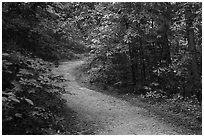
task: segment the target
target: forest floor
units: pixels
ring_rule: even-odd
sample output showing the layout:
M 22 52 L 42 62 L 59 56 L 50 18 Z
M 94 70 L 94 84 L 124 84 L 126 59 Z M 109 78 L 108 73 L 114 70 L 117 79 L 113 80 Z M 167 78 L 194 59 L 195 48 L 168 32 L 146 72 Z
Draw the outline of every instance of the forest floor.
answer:
M 109 135 L 157 135 L 164 134 L 168 135 L 191 134 L 196 134 L 181 125 L 177 127 L 174 123 L 166 121 L 168 115 L 164 114 L 158 115 L 154 113 L 156 109 L 152 110 L 146 105 L 144 103 L 137 101 L 133 101 L 139 103 L 131 103 L 129 98 L 124 99 L 116 96 L 112 94 L 107 94 L 96 90 L 92 90 L 88 88 L 77 82 L 76 77 L 73 73 L 75 72 L 76 68 L 83 64 L 83 61 L 79 60 L 75 61 L 61 62 L 59 67 L 53 69 L 54 74 L 63 75 L 66 81 L 58 83 L 68 91 L 61 96 L 67 101 L 66 105 L 74 111 L 77 118 L 79 122 L 83 123 L 82 127 L 83 129 L 77 134 L 86 134 Z

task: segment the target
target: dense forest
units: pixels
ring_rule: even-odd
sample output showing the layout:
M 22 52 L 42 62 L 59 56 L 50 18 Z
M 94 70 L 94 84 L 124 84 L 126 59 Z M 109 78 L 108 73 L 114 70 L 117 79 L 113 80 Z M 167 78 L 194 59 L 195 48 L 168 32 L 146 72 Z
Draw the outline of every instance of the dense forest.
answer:
M 56 81 L 63 81 L 63 77 L 51 73 L 52 68 L 58 66 L 60 60 L 70 60 L 84 58 L 85 62 L 83 70 L 90 84 L 99 85 L 105 90 L 111 87 L 118 90 L 123 94 L 130 93 L 140 95 L 144 98 L 153 99 L 157 101 L 164 100 L 169 100 L 180 103 L 182 107 L 187 106 L 189 110 L 193 115 L 197 121 L 201 124 L 202 114 L 202 30 L 202 3 L 191 3 L 165 2 L 161 3 L 143 2 L 120 3 L 116 2 L 109 3 L 103 2 L 75 2 L 69 3 L 53 2 L 30 2 L 26 3 L 20 2 L 14 2 L 10 3 L 2 2 L 2 116 L 3 134 L 55 134 L 63 128 L 64 134 L 73 134 L 64 127 L 61 110 L 63 109 L 64 100 L 59 95 L 65 91 L 62 87 L 55 85 Z

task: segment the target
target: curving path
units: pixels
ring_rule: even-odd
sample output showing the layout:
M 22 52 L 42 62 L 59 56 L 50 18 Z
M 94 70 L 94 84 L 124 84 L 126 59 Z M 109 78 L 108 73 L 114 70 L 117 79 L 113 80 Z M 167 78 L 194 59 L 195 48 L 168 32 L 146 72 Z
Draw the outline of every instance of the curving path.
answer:
M 56 74 L 63 75 L 67 81 L 60 83 L 64 88 L 71 93 L 63 94 L 63 98 L 67 100 L 67 105 L 76 112 L 78 118 L 83 121 L 87 121 L 97 128 L 94 132 L 94 134 L 103 135 L 131 135 L 129 134 L 136 135 L 159 135 L 163 134 L 173 135 L 178 134 L 173 126 L 165 123 L 158 120 L 146 110 L 142 108 L 132 105 L 126 101 L 118 98 L 114 97 L 98 92 L 82 87 L 76 82 L 75 77 L 71 73 L 75 68 L 83 63 L 83 61 L 71 61 L 67 62 L 62 62 L 59 66 L 52 71 Z M 85 132 L 80 134 L 86 134 Z

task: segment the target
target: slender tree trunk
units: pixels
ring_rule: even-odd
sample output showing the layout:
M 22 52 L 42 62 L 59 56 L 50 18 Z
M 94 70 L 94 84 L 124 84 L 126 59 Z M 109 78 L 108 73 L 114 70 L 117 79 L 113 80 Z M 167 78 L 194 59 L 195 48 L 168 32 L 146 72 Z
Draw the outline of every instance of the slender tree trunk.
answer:
M 168 35 L 169 27 L 172 16 L 171 13 L 172 15 L 172 8 L 173 8 L 170 3 L 167 7 L 166 11 L 165 11 L 161 17 L 161 21 L 162 25 L 161 29 L 163 30 L 161 30 L 162 34 L 161 32 L 162 47 L 163 51 L 162 52 L 162 60 L 166 62 L 162 63 L 166 66 L 169 66 L 167 65 L 171 64 L 171 60 L 170 47 L 168 39 Z
M 170 23 L 169 19 L 167 19 L 164 15 L 163 19 L 162 23 L 163 21 L 162 34 L 161 33 L 162 37 L 161 39 L 162 45 L 162 58 L 165 62 L 165 64 L 167 67 L 170 63 L 171 64 L 170 48 L 169 45 L 168 36 L 167 34 L 169 30 L 169 21 Z
M 160 49 L 160 53 L 159 62 L 159 66 L 163 65 L 162 64 L 163 56 L 163 52 L 164 48 L 163 43 L 159 42 L 158 45 Z M 158 66 L 157 65 L 157 67 L 158 67 Z
M 144 84 L 146 80 L 145 70 L 146 71 L 145 67 L 144 54 L 142 42 L 142 40 L 143 39 L 139 38 L 140 50 L 140 57 L 142 68 L 141 67 L 142 72 L 141 70 L 142 83 Z
M 167 31 L 165 31 L 163 37 L 162 41 L 163 39 L 163 45 L 162 43 L 163 49 L 162 57 L 164 61 L 165 59 L 165 63 L 168 67 L 169 64 L 171 64 L 170 50 L 168 38 L 167 33 Z M 167 27 L 166 29 L 168 29 Z
M 131 64 L 132 78 L 132 84 L 135 85 L 136 85 L 136 79 L 135 68 L 135 64 L 133 58 L 133 48 L 131 43 L 129 43 L 128 47 L 129 45 L 129 52 Z
M 193 14 L 191 10 L 191 6 L 190 4 L 188 8 L 187 6 L 185 13 L 186 23 L 187 24 L 186 28 L 187 32 L 187 36 L 189 48 L 191 55 L 192 60 L 191 61 L 192 78 L 194 86 L 194 87 L 198 87 L 199 85 L 200 77 L 199 79 L 198 67 L 196 53 L 196 48 L 194 38 L 195 40 L 194 36 L 193 21 Z M 192 93 L 193 92 L 193 90 L 192 88 L 191 92 L 192 94 L 191 95 L 196 93 Z
M 151 27 L 154 28 L 154 20 L 155 19 L 151 18 Z
M 133 51 L 133 45 L 131 41 L 129 44 L 128 42 L 128 47 L 130 59 L 131 66 L 132 78 L 132 84 L 135 85 L 136 85 L 136 75 L 135 70 L 136 66 L 135 68 L 134 58 Z M 126 32 L 129 28 L 129 24 L 130 24 L 127 16 L 123 16 L 123 20 L 124 24 L 120 24 L 123 25 L 120 27 L 122 27 L 124 32 Z

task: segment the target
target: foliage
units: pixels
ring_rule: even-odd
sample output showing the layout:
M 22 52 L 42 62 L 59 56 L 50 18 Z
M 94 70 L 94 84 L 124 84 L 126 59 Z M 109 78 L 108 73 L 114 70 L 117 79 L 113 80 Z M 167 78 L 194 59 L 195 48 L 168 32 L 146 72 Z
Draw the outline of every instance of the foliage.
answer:
M 64 58 L 70 58 L 77 57 L 77 54 L 82 53 L 86 50 L 82 40 L 79 29 L 73 26 L 74 22 L 73 15 L 70 15 L 71 17 L 66 18 L 65 11 L 68 7 L 72 5 L 71 3 L 63 7 L 63 5 L 59 3 L 34 3 L 30 2 L 26 3 L 16 2 L 11 3 L 3 3 L 2 15 L 3 19 L 2 18 L 3 34 L 3 45 L 4 43 L 3 49 L 16 49 L 23 48 L 28 50 L 34 54 L 44 59 L 53 61 L 54 60 L 58 60 Z
M 2 62 L 3 68 L 3 78 L 2 82 L 3 90 L 2 94 L 3 108 L 3 134 L 41 134 L 46 132 L 45 129 L 54 128 L 53 122 L 56 117 L 63 101 L 57 96 L 64 90 L 52 84 L 59 78 L 52 75 L 49 70 L 50 64 L 42 60 L 52 61 L 58 64 L 58 60 L 63 59 L 73 59 L 88 51 L 87 71 L 90 83 L 97 83 L 107 86 L 111 86 L 120 89 L 132 88 L 131 92 L 138 94 L 142 94 L 147 98 L 155 99 L 159 102 L 164 99 L 174 99 L 175 95 L 180 95 L 188 100 L 196 97 L 199 102 L 202 102 L 201 75 L 202 77 L 202 47 L 202 3 L 196 2 L 190 3 L 160 2 L 162 3 L 146 2 L 142 3 L 138 2 L 112 3 L 82 3 L 78 2 L 66 3 L 57 2 L 53 3 L 47 2 L 40 3 L 36 2 L 4 2 L 2 5 L 2 38 L 3 58 Z
M 26 52 L 26 56 L 21 54 L 20 52 L 11 52 L 3 53 L 3 70 L 2 75 L 3 73 L 2 109 L 3 134 L 49 134 L 48 130 L 52 130 L 55 132 L 59 130 L 60 131 L 63 125 L 58 125 L 60 124 L 56 122 L 61 118 L 62 120 L 61 110 L 63 106 L 64 100 L 60 99 L 60 94 L 65 90 L 53 84 L 58 80 L 57 76 L 53 75 L 50 71 L 51 64 L 42 60 L 42 59 L 33 56 L 28 52 Z
M 151 91 L 146 94 L 139 97 L 143 102 L 148 102 L 148 104 L 150 104 L 166 112 L 178 115 L 182 116 L 180 117 L 186 121 L 184 122 L 190 122 L 186 125 L 190 125 L 192 128 L 201 129 L 202 127 L 202 107 L 199 102 L 196 96 L 189 98 L 183 97 L 183 96 L 179 94 L 175 94 L 172 98 L 166 98 L 168 97 L 164 95 L 164 93 L 156 91 Z
M 95 3 L 94 8 L 92 8 L 83 14 L 87 14 L 93 18 L 98 14 L 98 22 L 88 30 L 92 31 L 89 36 L 90 46 L 91 50 L 88 62 L 90 78 L 90 82 L 99 82 L 103 84 L 108 84 L 113 86 L 119 84 L 128 86 L 133 85 L 136 87 L 140 85 L 143 86 L 151 86 L 151 83 L 158 83 L 157 89 L 166 92 L 167 96 L 171 97 L 175 94 L 179 93 L 186 97 L 196 95 L 201 102 L 201 51 L 201 43 L 199 42 L 201 37 L 201 32 L 198 31 L 201 24 L 201 3 L 170 3 L 166 2 L 162 3 L 136 3 Z M 186 11 L 190 11 L 192 17 L 186 16 Z M 189 27 L 189 21 L 193 24 L 198 24 L 193 27 Z M 194 43 L 192 40 L 194 34 Z M 192 64 L 197 65 L 194 68 Z M 188 29 L 190 28 L 195 28 L 192 30 Z
M 65 128 L 72 128 L 66 126 L 67 122 L 63 119 L 62 112 L 62 108 L 64 104 L 64 100 L 61 99 L 60 95 L 65 89 L 58 87 L 55 83 L 61 80 L 60 76 L 56 76 L 51 73 L 52 64 L 43 60 L 51 61 L 58 65 L 58 60 L 63 59 L 74 59 L 79 58 L 80 54 L 84 53 L 86 50 L 85 42 L 83 41 L 84 37 L 80 29 L 75 25 L 79 22 L 77 17 L 86 5 L 81 7 L 78 3 L 54 3 L 44 2 L 40 3 L 36 2 L 11 2 L 13 3 L 4 2 L 2 5 L 2 33 L 3 37 L 2 40 L 3 58 L 2 62 L 3 70 L 2 74 L 3 76 L 2 84 L 3 128 L 3 134 L 58 134 L 65 131 L 70 132 Z M 69 123 L 72 118 L 68 118 Z

